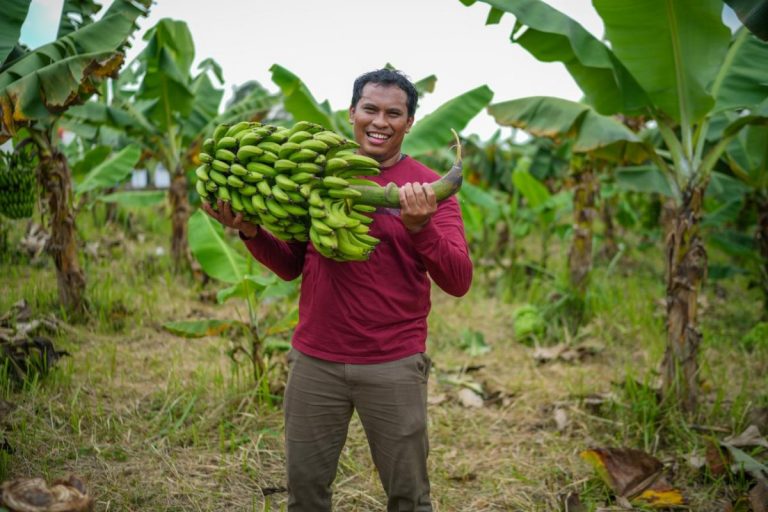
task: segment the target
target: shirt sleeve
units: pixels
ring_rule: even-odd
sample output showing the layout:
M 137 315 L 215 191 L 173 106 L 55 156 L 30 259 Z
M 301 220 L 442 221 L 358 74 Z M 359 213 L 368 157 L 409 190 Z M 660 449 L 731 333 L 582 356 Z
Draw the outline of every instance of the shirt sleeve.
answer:
M 252 255 L 261 263 L 271 270 L 282 279 L 288 281 L 295 279 L 302 273 L 307 244 L 306 242 L 286 242 L 278 239 L 260 227 L 255 237 L 247 238 L 240 233 L 241 238 Z
M 430 220 L 419 232 L 411 234 L 415 249 L 419 253 L 426 268 L 433 281 L 444 291 L 449 294 L 458 297 L 463 296 L 469 290 L 472 280 L 473 266 L 470 258 L 459 206 L 456 198 L 453 197 L 439 204 L 437 211 Z

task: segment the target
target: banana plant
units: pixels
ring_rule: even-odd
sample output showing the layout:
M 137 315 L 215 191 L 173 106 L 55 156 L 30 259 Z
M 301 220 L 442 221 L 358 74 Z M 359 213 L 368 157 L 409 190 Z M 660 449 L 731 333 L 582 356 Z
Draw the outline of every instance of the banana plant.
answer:
M 573 235 L 568 258 L 570 285 L 580 298 L 584 297 L 592 264 L 592 242 L 593 236 L 592 221 L 596 214 L 595 206 L 598 189 L 598 171 L 608 163 L 641 163 L 648 157 L 648 149 L 640 138 L 620 122 L 613 118 L 599 114 L 587 105 L 555 98 L 529 97 L 500 103 L 489 106 L 488 111 L 499 124 L 522 129 L 535 136 L 551 138 L 556 141 L 571 140 L 570 172 L 573 182 L 573 202 L 574 212 Z
M 192 36 L 185 22 L 163 18 L 144 35 L 147 45 L 137 58 L 128 65 L 127 72 L 111 84 L 111 103 L 93 101 L 69 112 L 66 127 L 92 142 L 124 144 L 135 141 L 142 146 L 144 160 L 162 164 L 171 174 L 171 183 L 167 196 L 171 212 L 171 254 L 177 268 L 184 268 L 189 256 L 187 222 L 192 210 L 188 198 L 188 171 L 200 163 L 196 160 L 202 140 L 217 124 L 236 119 L 261 119 L 278 100 L 261 86 L 252 86 L 236 102 L 220 113 L 223 90 L 220 86 L 223 82 L 222 70 L 214 60 L 208 58 L 199 64 L 197 73 L 193 75 L 191 68 L 195 53 Z M 134 202 L 128 193 L 123 192 L 107 201 Z M 145 193 L 141 203 L 145 202 L 151 194 Z
M 295 306 L 282 315 L 279 308 L 272 308 L 279 313 L 259 318 L 259 308 L 261 304 L 270 304 L 277 300 L 297 297 L 298 289 L 296 282 L 286 282 L 279 279 L 274 273 L 265 271 L 253 258 L 246 258 L 232 247 L 226 239 L 222 226 L 198 209 L 189 219 L 190 245 L 191 252 L 207 275 L 230 286 L 219 291 L 216 297 L 219 303 L 238 298 L 246 300 L 249 322 L 232 319 L 224 320 L 208 319 L 170 322 L 164 325 L 165 329 L 177 335 L 193 338 L 220 334 L 231 329 L 239 330 L 250 339 L 250 347 L 236 347 L 236 351 L 245 352 L 251 362 L 256 381 L 260 382 L 267 370 L 264 360 L 265 344 L 276 341 L 278 336 L 291 330 L 298 322 L 298 311 Z M 278 341 L 277 346 L 283 345 Z
M 426 116 L 417 119 L 403 144 L 403 152 L 415 157 L 439 150 L 451 144 L 453 137 L 450 130 L 454 129 L 459 132 L 492 100 L 493 92 L 484 84 L 448 101 Z M 304 82 L 288 70 L 276 64 L 270 68 L 273 81 L 280 87 L 284 97 L 284 107 L 295 119 L 314 122 L 352 137 L 348 121 L 348 109 L 333 111 L 328 102 L 318 103 Z M 436 79 L 433 74 L 415 83 L 417 90 L 423 93 L 433 90 Z
M 761 260 L 759 272 L 761 288 L 764 294 L 763 305 L 763 316 L 768 319 L 768 126 L 749 126 L 738 135 L 727 148 L 725 158 L 734 176 L 746 185 L 757 213 L 757 228 L 755 236 Z
M 30 0 L 9 0 L 3 4 L 4 13 L 0 33 L 0 89 L 0 144 L 11 138 L 17 143 L 24 137 L 31 137 L 37 147 L 40 162 L 38 178 L 47 200 L 51 237 L 48 247 L 56 265 L 59 299 L 64 308 L 76 314 L 84 313 L 86 306 L 84 296 L 86 281 L 78 261 L 75 221 L 72 209 L 70 169 L 55 137 L 55 127 L 62 113 L 72 106 L 81 103 L 93 94 L 106 77 L 116 76 L 124 60 L 123 50 L 136 27 L 136 20 L 148 12 L 150 0 L 115 0 L 100 20 L 91 23 L 92 4 L 83 3 L 85 11 L 80 11 L 78 26 L 72 25 L 70 14 L 78 10 L 73 3 L 65 4 L 60 24 L 58 39 L 33 50 L 26 49 L 18 40 L 21 26 L 28 14 Z
M 742 28 L 733 36 L 720 19 L 724 4 L 719 0 L 593 0 L 593 4 L 605 26 L 605 42 L 591 34 L 575 21 L 540 0 L 481 0 L 492 7 L 488 22 L 497 23 L 505 12 L 513 14 L 517 20 L 511 39 L 541 61 L 563 63 L 583 92 L 586 102 L 600 114 L 646 115 L 656 123 L 666 147 L 648 153 L 654 162 L 668 177 L 676 204 L 673 227 L 667 239 L 667 345 L 662 367 L 664 396 L 680 402 L 686 411 L 695 410 L 697 399 L 698 349 L 702 337 L 698 327 L 697 297 L 704 281 L 707 257 L 700 233 L 702 198 L 713 169 L 725 149 L 746 125 L 765 123 L 768 118 L 768 68 L 755 64 L 768 59 L 768 51 L 757 44 L 758 40 Z M 723 130 L 723 137 L 714 144 L 705 144 L 712 116 L 723 111 L 738 111 L 743 113 Z M 467 6 L 475 0 L 460 0 Z

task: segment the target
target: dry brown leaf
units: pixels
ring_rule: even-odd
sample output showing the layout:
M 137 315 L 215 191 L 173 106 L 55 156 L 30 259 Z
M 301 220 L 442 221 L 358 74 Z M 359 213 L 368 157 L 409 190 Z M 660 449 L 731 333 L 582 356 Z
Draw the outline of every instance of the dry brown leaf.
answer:
M 537 363 L 542 364 L 558 360 L 568 362 L 573 362 L 580 361 L 589 356 L 596 354 L 602 350 L 602 347 L 595 343 L 587 343 L 585 342 L 574 345 L 567 343 L 562 343 L 557 345 L 546 347 L 537 346 L 534 350 L 533 356 Z
M 757 484 L 750 490 L 749 495 L 750 504 L 752 508 L 752 512 L 768 512 L 768 483 L 763 479 L 757 481 Z
M 475 392 L 469 388 L 463 387 L 458 392 L 458 397 L 460 402 L 464 407 L 471 408 L 479 408 L 483 407 L 484 403 L 483 398 Z
M 446 401 L 448 396 L 444 393 L 436 393 L 438 394 L 430 395 L 428 396 L 427 403 L 430 405 L 439 405 Z
M 561 432 L 565 430 L 569 424 L 569 419 L 565 409 L 561 408 L 555 408 L 554 413 L 554 418 L 557 430 Z
M 761 434 L 757 426 L 755 425 L 749 425 L 742 433 L 737 436 L 731 436 L 725 439 L 722 443 L 737 447 L 749 447 L 760 446 L 764 448 L 768 448 L 768 441 Z
M 49 487 L 42 478 L 25 478 L 7 481 L 2 484 L 2 496 L 0 501 L 5 506 L 16 512 L 42 512 L 46 511 L 69 512 L 92 512 L 94 500 L 87 493 L 85 486 L 79 478 L 71 475 L 65 480 L 57 480 Z
M 617 496 L 617 502 L 625 506 L 629 505 L 630 501 L 637 502 L 656 508 L 673 507 L 683 505 L 685 501 L 680 491 L 672 487 L 661 475 L 663 464 L 656 458 L 640 450 L 628 448 L 593 448 L 580 453 L 581 457 L 592 465 L 598 474 Z
M 731 463 L 728 452 L 720 449 L 719 445 L 715 441 L 710 441 L 708 444 L 706 454 L 705 456 L 711 475 L 716 478 L 726 474 Z

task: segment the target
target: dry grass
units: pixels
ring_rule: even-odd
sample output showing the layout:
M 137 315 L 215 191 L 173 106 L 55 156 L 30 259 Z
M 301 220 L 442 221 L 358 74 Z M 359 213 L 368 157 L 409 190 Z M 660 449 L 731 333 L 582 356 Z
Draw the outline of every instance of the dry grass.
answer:
M 4 458 L 4 477 L 41 476 L 51 479 L 71 472 L 85 477 L 100 511 L 277 511 L 285 503 L 281 410 L 261 403 L 244 364 L 237 372 L 227 354 L 227 338 L 180 339 L 160 329 L 163 322 L 191 318 L 246 316 L 244 308 L 234 303 L 219 306 L 199 301 L 199 285 L 167 271 L 167 261 L 153 257 L 154 244 L 127 241 L 119 257 L 91 259 L 87 263 L 95 314 L 90 322 L 70 327 L 55 337 L 56 346 L 72 352 L 47 379 L 4 397 L 17 407 L 6 420 L 6 438 L 16 452 Z M 430 405 L 431 471 L 435 511 L 560 511 L 559 495 L 573 490 L 594 506 L 610 502 L 610 494 L 577 455 L 588 446 L 625 445 L 648 449 L 671 464 L 673 482 L 686 490 L 692 510 L 705 511 L 718 499 L 741 492 L 744 482 L 713 481 L 685 467 L 684 456 L 703 449 L 704 437 L 658 407 L 641 389 L 621 388 L 617 383 L 650 378 L 663 353 L 663 322 L 653 301 L 663 292 L 657 275 L 647 271 L 608 276 L 597 270 L 590 304 L 595 316 L 579 337 L 600 343 L 604 351 L 579 363 L 536 364 L 532 348 L 514 341 L 510 311 L 516 306 L 497 299 L 479 277 L 469 296 L 458 300 L 435 291 L 429 346 L 435 367 L 430 383 L 432 397 L 444 399 Z M 696 422 L 735 430 L 744 427 L 751 409 L 768 404 L 768 365 L 764 352 L 748 354 L 735 342 L 757 315 L 739 283 L 727 283 L 726 299 L 707 289 L 706 340 L 702 358 L 707 397 Z M 353 420 L 335 486 L 336 511 L 383 511 L 385 501 L 359 421 Z M 12 264 L 0 283 L 8 292 L 0 302 L 2 311 L 21 297 L 30 301 L 38 314 L 55 309 L 55 279 L 49 265 L 37 268 Z M 464 408 L 457 397 L 458 388 L 448 377 L 464 376 L 504 398 L 483 408 Z M 482 333 L 491 350 L 486 355 L 471 357 L 459 347 L 459 335 L 467 327 Z M 586 407 L 583 396 L 613 391 L 616 400 L 601 407 Z M 558 429 L 553 410 L 563 409 L 568 424 Z M 556 342 L 570 335 L 562 331 L 552 331 Z M 462 373 L 470 365 L 481 369 Z M 521 283 L 518 296 L 527 296 Z

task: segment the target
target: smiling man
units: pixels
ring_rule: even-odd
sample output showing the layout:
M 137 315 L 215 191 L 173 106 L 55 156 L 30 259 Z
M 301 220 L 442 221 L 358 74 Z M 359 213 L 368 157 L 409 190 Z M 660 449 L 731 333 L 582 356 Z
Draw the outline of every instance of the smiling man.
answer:
M 426 354 L 427 320 L 430 308 L 430 279 L 450 295 L 461 296 L 468 291 L 473 276 L 458 203 L 454 196 L 437 205 L 430 183 L 440 178 L 438 174 L 400 151 L 405 137 L 413 124 L 418 96 L 413 84 L 399 72 L 383 69 L 362 75 L 355 81 L 349 114 L 361 154 L 380 161 L 382 174 L 369 178 L 383 185 L 394 181 L 400 188 L 401 209 L 378 209 L 369 233 L 381 240 L 367 262 L 338 262 L 323 257 L 308 243 L 280 241 L 261 228 L 243 221 L 241 215 L 234 216 L 226 203 L 220 203 L 217 212 L 206 206 L 205 211 L 225 225 L 238 229 L 252 255 L 286 281 L 302 275 L 298 323 L 292 339 L 289 377 L 284 400 L 288 503 L 289 512 L 325 512 L 331 510 L 332 486 L 353 411 L 357 412 L 367 436 L 372 457 L 387 495 L 387 512 L 432 512 L 427 465 L 427 385 L 431 362 Z

